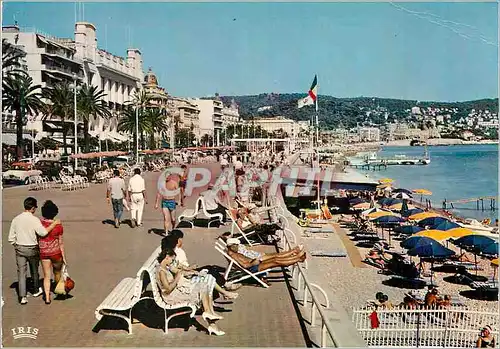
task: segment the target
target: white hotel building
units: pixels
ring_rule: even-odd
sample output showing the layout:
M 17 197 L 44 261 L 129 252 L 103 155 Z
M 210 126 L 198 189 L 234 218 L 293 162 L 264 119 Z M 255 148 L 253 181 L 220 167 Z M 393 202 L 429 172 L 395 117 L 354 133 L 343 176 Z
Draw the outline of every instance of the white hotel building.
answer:
M 118 133 L 118 113 L 126 102 L 131 101 L 137 89 L 141 89 L 143 77 L 143 65 L 141 53 L 138 49 L 128 49 L 126 57 L 120 57 L 98 48 L 95 25 L 87 22 L 77 22 L 75 26 L 74 39 L 56 38 L 39 32 L 34 29 L 21 29 L 16 26 L 2 27 L 2 36 L 9 42 L 23 49 L 26 53 L 27 72 L 33 79 L 34 84 L 39 84 L 43 87 L 50 87 L 59 82 L 71 82 L 76 81 L 80 84 L 85 83 L 103 89 L 106 95 L 104 99 L 112 111 L 113 117 L 107 121 L 102 118 L 90 121 L 89 132 L 92 136 L 98 136 L 101 140 L 122 141 L 129 139 L 123 135 Z M 42 121 L 39 115 L 34 122 L 29 122 L 27 127 L 34 130 L 42 136 L 48 136 L 57 140 L 62 140 L 62 121 L 57 119 Z M 12 121 L 7 118 L 3 118 L 3 127 L 8 129 Z M 68 137 L 68 143 L 72 142 L 74 136 L 72 127 Z

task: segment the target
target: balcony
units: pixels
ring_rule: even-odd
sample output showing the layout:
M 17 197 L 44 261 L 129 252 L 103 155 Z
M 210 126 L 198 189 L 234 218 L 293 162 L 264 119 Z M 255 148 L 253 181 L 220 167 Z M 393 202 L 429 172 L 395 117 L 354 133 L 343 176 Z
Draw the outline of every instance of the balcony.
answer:
M 72 79 L 74 79 L 73 78 L 75 74 L 78 79 L 83 79 L 84 77 L 83 73 L 80 71 L 77 73 L 72 70 L 72 69 L 65 67 L 49 64 L 42 64 L 42 70 L 44 70 L 51 73 L 61 74 Z

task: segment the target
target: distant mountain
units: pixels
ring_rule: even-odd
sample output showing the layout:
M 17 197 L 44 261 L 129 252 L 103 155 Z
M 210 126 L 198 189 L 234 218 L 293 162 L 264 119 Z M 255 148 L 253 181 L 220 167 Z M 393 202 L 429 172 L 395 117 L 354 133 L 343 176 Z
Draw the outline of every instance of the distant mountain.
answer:
M 319 111 L 320 127 L 325 128 L 334 128 L 339 126 L 348 127 L 353 127 L 358 124 L 375 124 L 380 125 L 397 120 L 402 121 L 409 120 L 409 110 L 417 105 L 422 108 L 430 107 L 445 108 L 457 108 L 458 112 L 452 116 L 456 118 L 467 116 L 471 109 L 488 110 L 493 113 L 498 113 L 498 99 L 486 99 L 462 102 L 425 102 L 414 100 L 405 100 L 370 97 L 342 98 L 320 95 L 318 99 L 319 103 Z M 297 109 L 297 101 L 306 95 L 297 93 L 287 94 L 267 93 L 258 95 L 238 96 L 228 96 L 220 97 L 225 105 L 229 105 L 233 99 L 239 105 L 240 115 L 244 118 L 248 118 L 260 116 L 284 116 L 296 120 L 309 120 L 316 115 L 314 106 L 308 106 L 301 109 Z

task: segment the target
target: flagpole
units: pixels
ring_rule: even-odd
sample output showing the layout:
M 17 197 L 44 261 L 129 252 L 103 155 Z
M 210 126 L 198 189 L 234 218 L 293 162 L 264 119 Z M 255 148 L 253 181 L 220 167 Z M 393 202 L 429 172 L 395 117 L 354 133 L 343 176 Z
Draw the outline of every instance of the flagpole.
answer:
M 318 104 L 319 92 L 318 94 L 315 102 L 316 112 L 316 146 L 319 147 L 319 125 L 318 118 L 319 120 L 318 113 Z M 319 91 L 319 88 L 318 89 Z

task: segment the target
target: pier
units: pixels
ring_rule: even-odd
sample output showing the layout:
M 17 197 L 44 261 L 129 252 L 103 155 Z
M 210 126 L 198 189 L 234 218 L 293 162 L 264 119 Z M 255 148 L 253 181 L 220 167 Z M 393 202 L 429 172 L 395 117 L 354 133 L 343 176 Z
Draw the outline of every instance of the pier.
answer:
M 442 204 L 442 208 L 445 209 L 449 208 L 453 209 L 458 208 L 454 205 L 459 204 L 476 203 L 476 210 L 481 211 L 489 210 L 494 211 L 497 209 L 496 202 L 499 197 L 493 196 L 484 196 L 486 197 L 471 198 L 455 200 L 449 201 L 445 199 Z M 485 207 L 485 201 L 487 204 Z M 489 208 L 488 206 L 489 202 Z
M 360 164 L 352 165 L 350 166 L 357 169 L 366 170 L 370 170 L 370 169 L 374 171 L 379 170 L 377 171 L 386 170 L 387 168 L 387 164 L 383 163 L 379 163 L 377 164 Z

